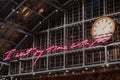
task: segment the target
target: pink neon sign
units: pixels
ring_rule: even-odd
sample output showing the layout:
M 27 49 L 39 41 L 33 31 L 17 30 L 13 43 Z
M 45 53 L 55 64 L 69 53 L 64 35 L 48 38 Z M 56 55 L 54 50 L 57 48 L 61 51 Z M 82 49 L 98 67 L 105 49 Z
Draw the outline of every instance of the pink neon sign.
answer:
M 67 48 L 74 49 L 78 47 L 81 48 L 84 46 L 91 47 L 97 44 L 103 44 L 111 39 L 111 37 L 107 37 L 105 38 L 95 39 L 91 44 L 88 39 L 84 40 L 79 43 L 72 43 L 71 46 L 65 46 L 67 45 L 63 46 L 56 46 L 58 45 L 49 47 L 47 49 L 43 50 L 42 50 L 35 48 L 31 48 L 24 51 L 18 51 L 15 49 L 13 49 L 5 53 L 6 56 L 5 57 L 3 60 L 4 61 L 8 61 L 13 57 L 17 59 L 23 57 L 27 57 L 25 56 L 31 55 L 36 57 L 35 61 L 33 62 L 33 66 L 34 66 L 42 54 L 43 55 L 45 53 L 49 54 L 49 53 L 61 50 L 65 50 L 65 51 L 69 49 Z

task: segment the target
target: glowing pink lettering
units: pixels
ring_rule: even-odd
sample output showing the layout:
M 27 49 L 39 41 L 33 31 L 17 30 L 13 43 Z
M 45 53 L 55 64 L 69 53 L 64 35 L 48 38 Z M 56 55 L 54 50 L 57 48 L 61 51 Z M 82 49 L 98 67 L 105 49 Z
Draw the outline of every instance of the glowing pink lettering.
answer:
M 5 53 L 6 57 L 2 60 L 5 61 L 10 60 L 11 56 L 16 50 L 17 49 L 13 49 Z
M 28 55 L 33 51 L 37 49 L 38 48 L 31 48 L 26 50 L 26 55 Z
M 96 39 L 97 43 L 104 43 L 110 40 L 112 37 L 108 37 L 104 38 Z
M 34 56 L 37 56 L 37 54 L 39 54 L 37 58 L 35 60 L 33 63 L 33 67 L 34 66 L 40 57 L 44 52 L 44 50 L 37 50 L 34 54 Z
M 24 53 L 23 51 L 19 52 L 16 53 L 15 58 L 18 58 L 27 56 L 33 52 L 31 51 L 34 51 L 38 48 L 29 48 L 31 49 L 27 49 Z
M 53 52 L 55 48 L 56 50 L 57 46 L 52 46 L 46 49 L 47 53 Z
M 59 47 L 61 46 L 53 46 L 51 47 L 50 47 L 46 49 L 47 53 L 54 52 L 60 50 L 67 50 L 68 49 L 67 46 Z
M 42 53 L 43 55 L 44 51 L 45 50 L 37 50 L 33 55 L 33 56 L 37 56 L 41 54 Z
M 16 52 L 15 58 L 18 58 L 27 56 L 25 52 L 18 52 L 17 54 Z
M 81 48 L 81 47 L 85 45 L 85 46 L 89 46 L 90 44 L 88 40 L 88 39 L 85 40 L 79 43 L 78 44 L 74 43 L 71 45 L 71 49 L 73 49 L 77 47 Z
M 31 48 L 24 51 L 16 51 L 16 49 L 13 49 L 5 53 L 6 56 L 5 57 L 3 60 L 3 61 L 7 61 L 10 60 L 12 54 L 15 53 L 17 53 L 12 56 L 15 58 L 25 57 L 28 56 L 30 54 L 31 54 L 36 57 L 35 61 L 33 62 L 33 66 L 34 66 L 42 54 L 47 53 L 49 53 L 61 50 L 68 50 L 68 46 L 52 46 L 44 50 L 40 50 L 36 48 Z M 72 46 L 71 44 L 70 49 L 73 49 L 79 47 L 80 48 L 84 46 L 91 47 L 95 45 L 95 44 L 104 43 L 110 40 L 112 38 L 110 37 L 105 37 L 107 38 L 103 38 L 95 39 L 91 44 L 88 39 L 84 40 L 79 43 L 72 43 Z

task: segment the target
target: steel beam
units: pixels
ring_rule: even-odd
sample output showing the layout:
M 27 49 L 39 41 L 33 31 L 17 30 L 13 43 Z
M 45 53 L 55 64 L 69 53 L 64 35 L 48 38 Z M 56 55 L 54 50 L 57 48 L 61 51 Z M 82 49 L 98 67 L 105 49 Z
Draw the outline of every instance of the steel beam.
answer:
M 65 10 L 63 8 L 58 6 L 50 1 L 51 0 L 46 0 L 45 2 L 50 5 L 63 12 Z
M 68 4 L 72 1 L 74 0 L 69 0 L 62 6 L 64 6 Z
M 29 32 L 33 32 L 31 30 L 22 25 L 16 23 L 12 21 L 8 21 L 7 19 L 6 23 L 11 24 L 9 23 L 14 24 L 15 24 L 15 25 L 20 27 L 20 29 L 23 29 Z
M 61 72 L 62 70 L 62 72 L 68 70 L 72 70 L 83 69 L 87 67 L 87 68 L 98 67 L 98 68 L 106 64 L 102 63 L 99 63 L 97 64 L 87 65 L 83 66 L 71 67 L 66 68 L 54 69 L 50 70 L 40 71 L 34 72 L 35 73 L 35 74 L 39 74 L 43 73 L 44 75 L 44 73 L 53 72 L 59 72 L 57 71 Z M 23 76 L 28 75 L 33 75 L 33 73 L 33 72 L 27 72 L 29 73 L 14 74 L 9 75 L 5 76 L 4 75 L 1 77 L 15 76 L 13 77 L 17 76 L 21 76 L 25 75 Z M 117 62 L 110 62 L 107 64 L 113 65 L 120 64 L 120 61 L 115 61 Z
M 10 65 L 8 63 L 2 62 L 0 60 L 0 64 L 6 65 Z
M 42 21 L 43 22 L 46 20 L 56 12 L 57 11 L 54 11 L 51 13 L 46 17 L 39 23 L 31 30 L 33 31 L 38 28 Z
M 18 44 L 14 42 L 5 37 L 1 34 L 0 35 L 0 39 L 5 41 L 14 45 L 16 45 Z
M 0 22 L 0 27 L 4 26 L 2 27 L 4 28 L 8 28 L 12 30 L 17 31 L 24 34 L 31 36 L 32 36 L 34 35 L 30 32 L 27 32 L 21 29 L 14 26 L 10 26 L 5 24 L 6 23 Z
M 22 3 L 15 8 L 15 11 L 13 11 L 4 19 L 6 20 L 14 14 L 16 10 L 17 10 L 28 0 L 24 0 Z
M 4 38 L 0 36 L 0 39 L 5 41 L 14 45 L 16 45 L 18 44 L 8 39 Z
M 32 11 L 36 14 L 42 16 L 40 17 L 46 18 L 41 14 L 40 14 L 36 11 L 28 7 L 28 9 Z
M 31 36 L 33 36 L 33 34 L 25 31 L 18 28 L 16 28 L 12 26 L 13 27 L 6 27 L 12 30 L 17 31 L 24 34 Z
M 56 10 L 53 11 L 53 12 L 48 15 L 48 16 L 43 19 L 44 20 L 40 22 L 44 22 L 46 20 L 56 12 Z M 41 23 L 39 23 L 31 30 L 33 31 L 38 28 Z M 67 2 L 62 5 L 64 6 L 71 2 L 73 0 L 68 0 Z
M 62 7 L 63 5 L 57 0 L 52 0 L 54 1 L 60 6 Z
M 43 22 L 56 12 L 57 11 L 54 11 L 44 19 L 43 19 L 42 23 Z M 26 38 L 25 36 L 16 47 L 17 49 L 19 47 Z M 31 30 L 33 31 L 37 28 L 38 28 L 41 23 L 39 23 Z M 67 1 L 67 2 L 62 5 L 64 6 L 68 4 L 68 3 L 72 1 L 73 0 L 71 0 Z
M 19 5 L 16 1 L 12 0 L 11 0 L 14 4 Z
M 26 35 L 25 35 L 20 42 L 16 45 L 15 49 L 17 49 L 23 42 L 27 37 Z

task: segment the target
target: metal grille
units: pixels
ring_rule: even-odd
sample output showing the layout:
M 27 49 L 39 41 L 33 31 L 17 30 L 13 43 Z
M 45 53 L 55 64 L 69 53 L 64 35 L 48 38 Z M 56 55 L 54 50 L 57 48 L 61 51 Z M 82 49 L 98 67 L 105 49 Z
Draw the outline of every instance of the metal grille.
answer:
M 70 47 L 72 43 L 79 43 L 83 40 L 87 39 L 91 42 L 93 42 L 93 38 L 91 36 L 91 30 L 93 22 L 98 18 L 103 15 L 104 16 L 105 15 L 110 17 L 115 21 L 116 25 L 115 33 L 113 35 L 113 39 L 104 45 L 97 45 L 91 48 L 92 47 L 83 46 L 82 48 L 78 47 L 74 49 L 63 50 L 54 52 L 51 53 L 57 53 L 55 54 L 46 54 L 42 56 L 41 57 L 37 62 L 37 65 L 33 67 L 32 65 L 33 57 L 28 58 L 21 61 L 18 63 L 21 63 L 21 68 L 15 70 L 19 70 L 21 74 L 22 73 L 32 73 L 38 71 L 40 71 L 40 73 L 44 72 L 55 71 L 55 70 L 59 71 L 59 69 L 63 69 L 64 70 L 69 68 L 70 70 L 80 67 L 78 68 L 97 66 L 102 65 L 108 63 L 113 64 L 117 64 L 118 61 L 119 63 L 120 55 L 120 51 L 119 47 L 120 43 L 119 44 L 120 38 L 120 27 L 119 25 L 120 17 L 119 13 L 115 13 L 115 12 L 119 12 L 118 8 L 119 10 L 120 5 L 118 5 L 120 2 L 119 0 L 105 0 L 107 1 L 101 0 L 76 0 L 78 1 L 73 1 L 69 4 L 66 6 L 64 15 L 64 17 L 62 13 L 62 20 L 60 17 L 60 22 L 58 17 L 56 20 L 55 15 L 57 14 L 56 12 L 53 16 L 52 15 L 50 19 L 46 20 L 45 24 L 48 28 L 42 32 L 40 31 L 39 37 L 37 41 L 37 47 L 39 47 L 41 49 L 45 49 L 48 47 L 54 46 L 55 45 L 62 46 L 66 45 L 69 47 Z M 15 67 L 19 68 L 18 67 L 13 65 L 14 60 L 11 64 L 13 67 L 10 68 L 12 73 L 12 69 L 14 72 Z M 63 17 L 65 18 L 63 21 Z M 48 24 L 46 24 L 47 21 Z

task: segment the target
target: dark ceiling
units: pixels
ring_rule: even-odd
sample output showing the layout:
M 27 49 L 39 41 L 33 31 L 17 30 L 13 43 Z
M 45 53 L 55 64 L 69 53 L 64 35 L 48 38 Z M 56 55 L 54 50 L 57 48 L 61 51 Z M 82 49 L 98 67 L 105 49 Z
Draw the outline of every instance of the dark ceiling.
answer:
M 20 44 L 19 44 L 24 37 L 33 37 L 34 33 L 35 35 L 35 29 L 36 31 L 37 27 L 41 27 L 39 25 L 47 19 L 53 12 L 57 10 L 62 13 L 64 10 L 63 4 L 68 2 L 71 0 L 0 0 L 0 55 L 2 59 L 3 54 L 7 51 L 13 48 L 18 48 Z

